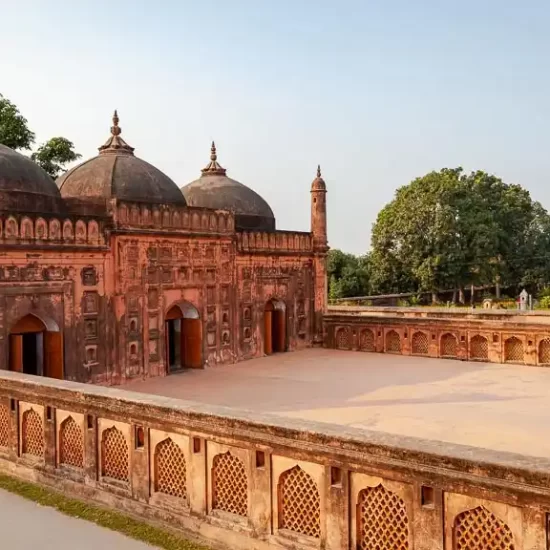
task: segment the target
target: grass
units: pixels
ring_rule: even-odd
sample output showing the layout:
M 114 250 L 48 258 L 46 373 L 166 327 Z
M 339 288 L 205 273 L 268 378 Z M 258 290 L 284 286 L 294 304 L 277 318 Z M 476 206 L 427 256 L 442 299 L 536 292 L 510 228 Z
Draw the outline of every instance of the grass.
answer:
M 68 516 L 79 518 L 92 522 L 100 526 L 123 534 L 129 537 L 166 550 L 208 550 L 207 547 L 199 545 L 183 539 L 169 531 L 138 520 L 124 514 L 68 497 L 54 491 L 35 484 L 19 480 L 0 473 L 0 488 L 23 497 L 44 506 L 51 507 Z

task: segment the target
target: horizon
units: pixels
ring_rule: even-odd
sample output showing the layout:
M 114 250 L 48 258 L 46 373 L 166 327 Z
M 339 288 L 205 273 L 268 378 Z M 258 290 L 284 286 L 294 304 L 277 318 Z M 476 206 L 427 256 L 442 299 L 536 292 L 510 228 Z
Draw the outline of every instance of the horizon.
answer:
M 393 198 L 396 189 L 431 171 L 462 165 L 466 171 L 483 170 L 530 190 L 532 198 L 550 207 L 550 191 L 544 180 L 550 166 L 547 155 L 550 77 L 541 70 L 550 42 L 546 29 L 550 21 L 550 5 L 534 0 L 527 11 L 510 2 L 487 1 L 483 6 L 468 0 L 457 6 L 442 6 L 431 0 L 412 6 L 401 0 L 391 6 L 349 1 L 337 4 L 317 2 L 315 11 L 285 0 L 275 5 L 258 5 L 248 0 L 227 4 L 217 1 L 206 4 L 163 2 L 141 10 L 126 0 L 113 4 L 103 1 L 74 5 L 62 0 L 47 4 L 29 0 L 2 8 L 5 26 L 0 45 L 9 54 L 3 61 L 0 92 L 17 106 L 36 135 L 36 146 L 56 135 L 72 140 L 83 161 L 97 154 L 97 148 L 108 138 L 113 110 L 118 109 L 123 138 L 134 148 L 137 155 L 162 170 L 180 187 L 200 177 L 200 170 L 208 163 L 211 140 L 216 142 L 219 161 L 231 177 L 256 190 L 272 206 L 280 230 L 310 230 L 310 186 L 319 163 L 327 186 L 329 246 L 360 255 L 370 249 L 370 232 L 379 210 Z M 21 40 L 21 13 L 25 13 L 25 41 Z

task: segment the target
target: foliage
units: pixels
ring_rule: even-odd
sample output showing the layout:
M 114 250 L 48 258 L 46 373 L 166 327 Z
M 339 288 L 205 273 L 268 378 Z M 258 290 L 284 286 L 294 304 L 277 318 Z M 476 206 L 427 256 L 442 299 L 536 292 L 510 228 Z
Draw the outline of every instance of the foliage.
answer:
M 35 134 L 29 129 L 27 119 L 20 114 L 18 108 L 11 102 L 0 94 L 0 143 L 14 150 L 31 150 L 35 140 Z M 31 159 L 40 166 L 54 179 L 65 170 L 67 164 L 79 159 L 81 155 L 75 152 L 73 143 L 64 137 L 53 137 L 31 154 Z
M 35 135 L 28 127 L 28 121 L 19 112 L 18 108 L 0 93 L 0 143 L 14 150 L 30 150 L 35 140 Z
M 329 299 L 332 300 L 348 297 L 354 297 L 368 294 L 369 290 L 369 262 L 367 256 L 359 257 L 345 253 L 337 249 L 329 250 L 327 262 L 327 272 L 329 283 Z
M 66 496 L 32 483 L 21 481 L 0 473 L 0 488 L 19 495 L 42 506 L 53 507 L 63 514 L 92 522 L 98 525 L 121 533 L 134 539 L 142 541 L 152 546 L 169 550 L 207 550 L 206 547 L 183 539 L 176 534 L 169 531 L 133 518 L 119 512 L 113 511 Z
M 432 291 L 498 283 L 504 286 L 512 285 L 538 287 L 547 280 L 550 266 L 550 218 L 542 206 L 531 199 L 528 191 L 517 185 L 506 184 L 496 177 L 480 171 L 465 174 L 460 167 L 430 173 L 397 190 L 394 200 L 382 209 L 373 228 L 372 251 L 369 256 L 370 280 L 374 293 L 418 291 Z
M 43 144 L 31 155 L 31 159 L 44 169 L 54 180 L 65 170 L 66 164 L 73 162 L 81 158 L 81 155 L 75 152 L 73 143 L 64 137 L 55 137 Z
M 539 300 L 538 307 L 540 309 L 550 309 L 550 296 L 544 296 Z

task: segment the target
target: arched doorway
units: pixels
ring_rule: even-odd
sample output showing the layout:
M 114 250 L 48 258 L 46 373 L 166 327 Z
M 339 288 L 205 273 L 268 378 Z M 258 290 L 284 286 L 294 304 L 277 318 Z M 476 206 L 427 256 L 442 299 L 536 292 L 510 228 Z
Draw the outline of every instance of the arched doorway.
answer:
M 273 353 L 286 351 L 286 307 L 285 303 L 279 300 L 273 299 L 267 302 L 264 312 L 264 351 L 267 356 Z
M 186 301 L 182 301 L 172 306 L 168 311 L 165 318 L 166 350 L 167 366 L 170 371 L 172 371 L 187 367 L 192 368 L 198 368 L 202 367 L 202 325 L 198 310 L 190 303 Z
M 39 317 L 33 314 L 28 314 L 17 321 L 10 331 L 9 342 L 9 364 L 10 370 L 27 374 L 63 379 L 63 339 L 57 323 L 51 319 Z

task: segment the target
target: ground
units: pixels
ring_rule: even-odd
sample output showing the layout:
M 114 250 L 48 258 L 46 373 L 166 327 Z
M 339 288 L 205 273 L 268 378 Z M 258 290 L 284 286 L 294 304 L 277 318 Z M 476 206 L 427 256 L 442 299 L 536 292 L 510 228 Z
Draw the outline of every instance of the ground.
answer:
M 166 377 L 134 382 L 125 387 L 129 390 L 150 393 L 206 403 L 386 432 L 537 456 L 550 456 L 550 443 L 546 427 L 549 422 L 550 368 L 494 364 L 382 354 L 322 349 L 309 350 L 274 355 L 230 365 L 187 371 Z
M 39 548 L 43 550 L 72 550 L 76 548 L 80 550 L 115 549 L 120 550 L 152 550 L 153 547 L 120 534 L 80 519 L 66 516 L 52 508 L 44 507 L 16 495 L 0 490 L 0 514 L 2 518 L 2 547 L 7 549 L 32 550 Z

